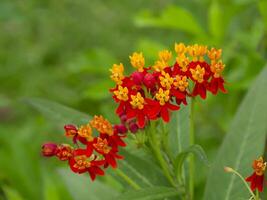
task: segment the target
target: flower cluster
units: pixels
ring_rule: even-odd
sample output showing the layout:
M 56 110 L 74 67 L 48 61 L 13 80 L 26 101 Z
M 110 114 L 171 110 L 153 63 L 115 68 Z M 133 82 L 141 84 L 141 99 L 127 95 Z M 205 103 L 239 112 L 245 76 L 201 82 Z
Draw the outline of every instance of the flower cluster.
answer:
M 94 116 L 94 118 L 87 124 L 77 127 L 74 125 L 66 125 L 64 128 L 66 137 L 72 138 L 74 144 L 76 148 L 70 145 L 66 144 L 62 144 L 48 143 L 44 144 L 42 148 L 42 152 L 44 156 L 49 157 L 56 156 L 59 160 L 63 161 L 67 161 L 72 171 L 79 174 L 83 173 L 88 172 L 93 181 L 97 175 L 104 175 L 103 168 L 107 168 L 109 165 L 113 168 L 117 168 L 117 159 L 121 159 L 124 158 L 120 155 L 118 155 L 118 150 L 119 146 L 127 146 L 123 140 L 125 133 L 129 130 L 123 125 L 118 125 L 112 126 L 110 122 L 101 116 Z
M 245 181 L 250 182 L 250 187 L 252 191 L 255 191 L 257 188 L 259 192 L 261 192 L 263 191 L 264 179 L 264 173 L 266 169 L 266 165 L 267 165 L 264 161 L 262 157 L 261 157 L 256 160 L 253 161 L 252 167 L 254 170 L 253 174 L 245 179 L 247 180 Z
M 213 48 L 209 49 L 205 46 L 199 45 L 185 46 L 183 43 L 175 44 L 175 51 L 176 53 L 175 60 L 171 65 L 172 57 L 172 52 L 165 50 L 159 52 L 157 61 L 151 66 L 145 67 L 145 59 L 142 53 L 134 53 L 129 57 L 131 65 L 137 70 L 128 76 L 124 75 L 124 67 L 122 63 L 113 65 L 111 69 L 111 79 L 116 83 L 116 87 L 110 90 L 113 94 L 113 98 L 118 105 L 115 113 L 121 118 L 123 122 L 127 122 L 130 130 L 133 125 L 138 128 L 144 128 L 148 121 L 162 118 L 165 122 L 169 122 L 169 115 L 170 111 L 179 110 L 181 102 L 187 106 L 187 97 L 194 97 L 199 96 L 205 100 L 207 91 L 215 95 L 220 90 L 225 93 L 224 82 L 222 75 L 225 66 L 221 60 L 222 50 Z

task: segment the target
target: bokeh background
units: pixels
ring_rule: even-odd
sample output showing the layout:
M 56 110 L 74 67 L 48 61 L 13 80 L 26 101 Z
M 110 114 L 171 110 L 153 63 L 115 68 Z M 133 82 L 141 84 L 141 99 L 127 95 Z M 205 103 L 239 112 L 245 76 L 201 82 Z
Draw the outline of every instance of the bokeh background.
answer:
M 113 122 L 117 121 L 114 114 L 114 104 L 108 91 L 113 85 L 109 78 L 109 69 L 113 63 L 123 62 L 129 72 L 130 70 L 128 56 L 134 51 L 143 51 L 148 65 L 157 57 L 157 51 L 165 48 L 174 49 L 174 42 L 183 42 L 187 44 L 199 43 L 223 49 L 223 59 L 226 65 L 225 75 L 227 82 L 228 95 L 208 96 L 207 101 L 197 100 L 196 121 L 197 143 L 202 145 L 211 162 L 216 154 L 233 116 L 244 95 L 254 79 L 264 66 L 267 60 L 267 2 L 254 0 L 194 0 L 190 1 L 160 0 L 136 0 L 132 1 L 100 0 L 59 0 L 0 0 L 0 165 L 0 199 L 17 200 L 59 200 L 85 199 L 96 200 L 100 198 L 93 195 L 101 190 L 102 186 L 94 185 L 85 188 L 82 181 L 90 182 L 89 178 L 84 180 L 83 177 L 76 178 L 61 170 L 65 164 L 43 158 L 40 154 L 40 147 L 44 141 L 62 141 L 64 137 L 62 127 L 65 122 L 52 114 L 43 115 L 31 107 L 31 99 L 36 98 L 48 99 L 81 111 L 88 114 L 103 114 Z M 196 199 L 201 199 L 204 189 L 208 169 L 200 163 L 197 163 Z M 111 180 L 104 180 L 113 187 L 120 188 Z M 86 190 L 91 191 L 91 197 L 87 196 Z

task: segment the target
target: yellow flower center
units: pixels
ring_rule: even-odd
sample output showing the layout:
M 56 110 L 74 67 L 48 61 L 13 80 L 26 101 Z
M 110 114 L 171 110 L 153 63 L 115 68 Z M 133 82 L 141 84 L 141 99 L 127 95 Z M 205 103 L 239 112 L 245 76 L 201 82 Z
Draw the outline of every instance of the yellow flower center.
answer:
M 208 51 L 208 56 L 212 61 L 217 60 L 221 58 L 222 50 L 220 49 L 210 48 L 212 49 Z
M 214 73 L 214 77 L 217 78 L 219 78 L 221 75 L 225 67 L 225 66 L 222 62 L 222 61 L 217 62 L 219 63 L 212 63 L 210 67 L 211 71 Z
M 176 57 L 176 61 L 179 65 L 179 66 L 183 72 L 186 72 L 187 71 L 187 67 L 190 61 L 189 61 L 188 57 L 184 54 L 181 54 Z
M 197 65 L 196 69 L 190 69 L 190 71 L 192 75 L 193 79 L 194 79 L 200 83 L 202 83 L 204 80 L 205 69 L 200 67 L 200 65 Z
M 86 156 L 84 155 L 80 155 L 82 156 L 75 156 L 74 160 L 75 160 L 74 168 L 76 168 L 80 170 L 82 170 L 90 167 L 91 165 L 90 161 L 88 161 Z
M 173 78 L 171 77 L 170 76 L 168 73 L 162 72 L 160 78 L 159 76 L 161 86 L 167 89 L 168 90 L 170 89 L 173 83 Z
M 106 139 L 102 139 L 98 137 L 97 139 L 97 143 L 93 144 L 93 145 L 97 150 L 106 154 L 108 154 L 110 152 L 111 148 L 111 147 L 108 146 L 108 143 Z
M 115 96 L 120 100 L 125 101 L 129 100 L 128 99 L 128 89 L 127 87 L 123 87 L 119 85 L 118 88 L 118 90 L 114 91 Z
M 164 51 L 160 51 L 159 54 L 159 59 L 162 61 L 166 62 L 166 63 L 171 59 L 172 55 L 172 53 L 171 52 L 167 50 L 162 50 Z
M 258 176 L 262 176 L 264 174 L 266 167 L 266 162 L 264 162 L 262 157 L 258 158 L 260 159 L 254 160 L 254 161 L 252 166 L 255 172 Z
M 176 89 L 178 88 L 181 92 L 184 92 L 188 86 L 189 84 L 187 80 L 187 77 L 185 76 L 181 76 L 177 75 L 176 78 L 175 82 L 173 83 Z
M 165 61 L 159 60 L 157 61 L 156 61 L 153 67 L 154 70 L 159 72 L 164 70 L 168 65 Z
M 89 124 L 81 126 L 78 130 L 78 134 L 79 136 L 84 138 L 88 141 L 92 141 L 93 139 L 92 133 L 92 129 L 90 125 Z
M 111 123 L 106 119 L 102 116 L 94 116 L 93 120 L 90 121 L 91 126 L 95 128 L 95 129 L 101 133 L 105 133 L 111 136 L 112 134 L 113 136 L 113 128 Z
M 200 57 L 199 59 L 200 61 L 204 61 L 204 57 L 203 57 L 207 52 L 207 46 L 205 46 L 196 44 L 192 46 L 190 46 L 188 47 L 188 51 L 189 55 L 193 57 L 193 61 L 198 61 L 198 57 Z
M 131 95 L 131 97 L 132 101 L 130 103 L 135 110 L 137 108 L 141 110 L 144 108 L 144 99 L 140 93 L 139 92 L 135 95 Z
M 165 90 L 165 92 L 161 87 L 157 93 L 156 92 L 155 98 L 159 101 L 160 105 L 163 105 L 161 106 L 165 105 L 165 103 L 169 101 L 170 96 L 169 95 L 170 91 L 169 90 Z
M 113 81 L 115 81 L 118 85 L 122 84 L 122 80 L 124 77 L 123 73 L 124 71 L 124 67 L 122 63 L 118 64 L 120 65 L 114 64 L 113 64 L 112 68 L 110 70 L 111 74 L 112 73 L 110 77 Z
M 135 52 L 132 54 L 133 55 L 129 57 L 130 59 L 131 64 L 135 69 L 136 67 L 139 72 L 143 72 L 143 68 L 145 64 L 145 60 L 142 53 L 137 53 Z
M 182 54 L 186 53 L 187 49 L 185 45 L 183 44 L 185 43 L 178 43 L 180 44 L 175 43 L 175 50 L 178 55 L 181 54 Z

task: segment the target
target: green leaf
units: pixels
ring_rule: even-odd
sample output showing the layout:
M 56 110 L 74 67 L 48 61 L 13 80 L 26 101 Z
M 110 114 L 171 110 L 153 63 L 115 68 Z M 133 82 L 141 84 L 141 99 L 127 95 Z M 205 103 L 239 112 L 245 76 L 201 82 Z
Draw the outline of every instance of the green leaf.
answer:
M 180 178 L 182 175 L 182 169 L 184 162 L 189 155 L 192 154 L 193 154 L 203 162 L 204 164 L 209 165 L 209 161 L 208 160 L 205 152 L 201 146 L 199 145 L 192 145 L 186 150 L 178 154 L 175 160 L 174 166 L 174 170 L 177 177 L 178 178 Z
M 135 21 L 137 26 L 144 27 L 152 27 L 163 28 L 176 29 L 181 30 L 188 33 L 196 35 L 201 34 L 199 35 L 204 35 L 205 33 L 191 12 L 183 8 L 175 6 L 170 6 L 163 10 L 163 11 L 159 17 L 154 17 L 151 12 L 147 11 L 145 11 L 139 15 L 137 17 Z
M 119 161 L 119 167 L 121 171 L 122 171 L 129 177 L 137 183 L 142 186 L 147 187 L 152 187 L 156 185 L 159 186 L 169 186 L 169 184 L 159 167 L 152 161 L 150 157 L 146 157 L 142 156 L 142 157 L 135 155 L 125 150 L 120 150 L 120 154 L 124 155 L 124 159 Z
M 10 187 L 6 186 L 3 186 L 3 188 L 5 195 L 7 198 L 7 200 L 23 200 L 22 196 L 14 189 Z
M 182 190 L 178 190 L 174 188 L 164 187 L 155 187 L 151 188 L 146 188 L 137 191 L 135 190 L 128 191 L 123 194 L 117 198 L 115 199 L 120 200 L 160 200 L 164 199 L 168 197 L 172 197 L 177 196 L 183 193 L 183 191 Z
M 173 112 L 172 114 L 170 123 L 168 124 L 169 140 L 169 145 L 173 155 L 175 156 L 189 147 L 190 145 L 189 137 L 190 133 L 189 134 L 190 128 L 190 123 L 191 103 L 191 99 L 188 99 L 188 105 L 184 106 L 185 105 L 181 105 L 181 109 L 177 112 Z
M 118 197 L 118 192 L 113 188 L 112 188 L 105 184 L 97 180 L 96 179 L 93 183 L 91 180 L 89 176 L 89 174 L 83 175 L 75 174 L 69 170 L 66 170 L 62 169 L 58 171 L 64 181 L 70 192 L 74 200 L 114 200 L 117 195 Z
M 261 14 L 264 21 L 265 27 L 267 31 L 267 14 L 266 10 L 267 6 L 267 1 L 263 0 L 259 0 L 261 1 L 258 1 L 258 6 L 260 11 L 260 15 Z
M 213 37 L 215 37 L 217 41 L 219 41 L 221 40 L 224 34 L 223 17 L 222 9 L 220 7 L 219 3 L 215 0 L 213 0 L 210 6 L 209 11 L 209 30 Z
M 24 100 L 31 106 L 40 112 L 48 118 L 64 124 L 67 123 L 72 123 L 77 124 L 86 123 L 89 121 L 90 117 L 84 113 L 52 101 L 36 98 L 33 98 L 29 99 Z
M 266 136 L 267 126 L 266 122 L 267 120 L 267 76 L 267 67 L 266 67 L 258 77 L 246 96 L 238 110 L 231 125 L 230 129 L 223 142 L 208 177 L 204 199 L 229 200 L 240 198 L 248 198 L 249 194 L 241 181 L 234 174 L 226 174 L 223 169 L 224 166 L 229 166 L 241 173 L 245 177 L 252 173 L 251 165 L 252 161 L 262 155 L 264 149 Z

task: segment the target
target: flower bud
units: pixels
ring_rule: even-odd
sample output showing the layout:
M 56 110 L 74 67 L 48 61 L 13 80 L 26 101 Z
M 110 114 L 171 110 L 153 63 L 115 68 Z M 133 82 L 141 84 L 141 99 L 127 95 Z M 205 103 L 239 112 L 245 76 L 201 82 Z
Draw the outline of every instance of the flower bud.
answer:
M 121 123 L 124 124 L 127 122 L 127 115 L 125 114 L 121 114 L 120 117 Z
M 144 81 L 143 81 L 145 86 L 148 88 L 153 88 L 155 84 L 155 80 L 156 81 L 154 76 L 152 74 L 148 73 L 144 76 Z
M 226 166 L 225 168 L 224 166 L 224 171 L 229 173 L 235 171 L 231 168 Z
M 126 126 L 122 124 L 118 125 L 115 125 L 114 127 L 117 131 L 119 133 L 123 134 L 127 133 L 128 130 Z
M 135 123 L 130 123 L 129 126 L 129 128 L 132 133 L 136 133 L 137 132 L 139 128 L 137 124 Z
M 55 156 L 57 152 L 57 145 L 53 143 L 47 143 L 43 144 L 42 148 L 42 152 L 43 156 L 48 157 Z
M 140 85 L 142 84 L 144 78 L 144 74 L 140 72 L 136 71 L 134 72 L 133 72 L 131 76 L 135 84 Z
M 74 137 L 77 133 L 78 135 L 78 129 L 76 128 L 77 127 L 71 124 L 67 125 L 64 126 L 65 131 L 65 135 L 68 137 Z

